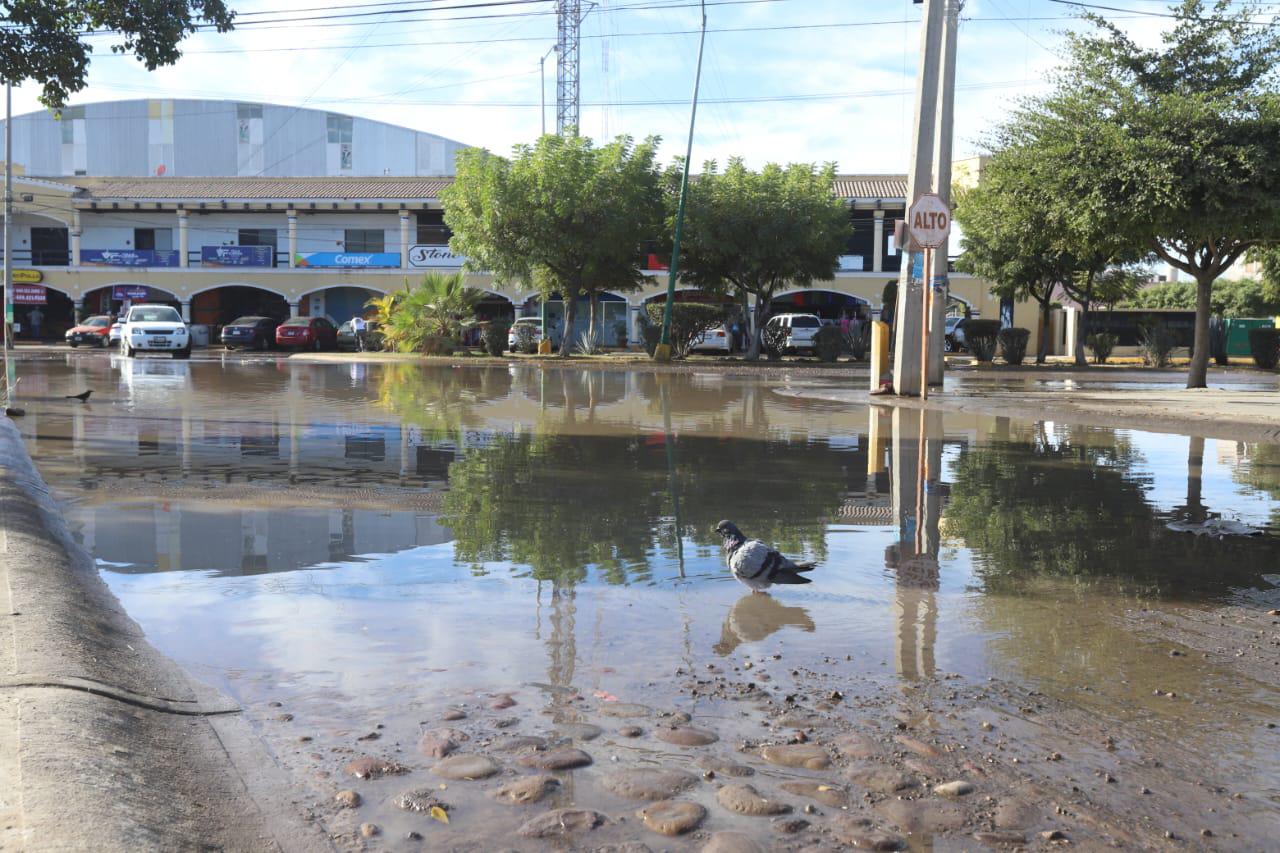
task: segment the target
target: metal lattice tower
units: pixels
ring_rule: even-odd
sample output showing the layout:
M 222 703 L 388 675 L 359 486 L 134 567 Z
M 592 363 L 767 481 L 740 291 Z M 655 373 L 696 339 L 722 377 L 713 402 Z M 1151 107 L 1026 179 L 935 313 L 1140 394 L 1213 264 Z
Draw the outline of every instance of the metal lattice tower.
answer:
M 556 130 L 558 134 L 572 133 L 576 135 L 580 126 L 580 30 L 582 19 L 581 6 L 583 0 L 556 0 L 557 20 L 557 75 Z

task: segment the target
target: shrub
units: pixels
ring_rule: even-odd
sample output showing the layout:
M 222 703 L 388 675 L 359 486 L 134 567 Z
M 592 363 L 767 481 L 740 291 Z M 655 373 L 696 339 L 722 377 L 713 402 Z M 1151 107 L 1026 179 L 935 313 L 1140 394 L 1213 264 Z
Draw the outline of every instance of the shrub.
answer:
M 965 343 L 979 362 L 992 362 L 996 353 L 1001 325 L 999 320 L 981 320 L 971 319 L 963 323 Z
M 834 325 L 827 325 L 820 328 L 814 338 L 814 350 L 819 361 L 831 363 L 837 361 L 844 344 L 844 337 L 839 327 Z
M 576 347 L 576 351 L 581 355 L 595 355 L 600 353 L 602 349 L 599 339 L 588 331 L 583 331 L 580 335 Z
M 457 340 L 440 335 L 429 334 L 421 337 L 420 352 L 426 355 L 451 355 L 458 346 Z
M 614 335 L 616 346 L 620 348 L 624 348 L 628 346 L 628 341 L 627 328 L 625 322 L 619 322 L 614 325 Z
M 787 336 L 787 330 L 779 324 L 770 325 L 766 324 L 761 331 L 761 348 L 765 353 L 768 360 L 779 360 L 782 356 Z
M 482 341 L 486 352 L 491 356 L 497 357 L 502 355 L 506 348 L 508 336 L 511 325 L 505 321 L 495 320 L 487 324 L 482 333 Z
M 649 324 L 645 324 L 642 328 L 642 333 L 643 345 L 649 357 L 652 358 L 660 341 L 661 335 L 661 331 L 660 327 Z
M 722 306 L 688 302 L 673 303 L 671 317 L 670 340 L 673 358 L 684 358 L 695 341 L 706 332 L 722 324 L 725 316 Z M 665 305 L 662 301 L 646 305 L 646 311 L 651 325 L 660 331 Z
M 1249 330 L 1248 336 L 1251 353 L 1255 364 L 1260 368 L 1266 370 L 1274 370 L 1280 360 L 1280 328 L 1272 327 L 1257 327 Z
M 848 334 L 841 334 L 844 339 L 843 343 L 853 360 L 858 361 L 864 358 L 869 345 L 870 323 L 865 322 L 859 325 L 851 325 Z
M 1144 362 L 1148 366 L 1161 368 L 1169 366 L 1170 356 L 1175 346 L 1174 338 L 1165 325 L 1157 321 L 1142 323 L 1138 337 L 1139 350 Z
M 1030 333 L 1029 329 L 1015 327 L 1000 330 L 997 335 L 1002 356 L 1009 365 L 1021 365 L 1025 359 Z
M 524 323 L 516 325 L 515 345 L 514 346 L 515 351 L 522 353 L 531 354 L 536 353 L 538 341 L 537 331 L 533 325 L 529 323 Z
M 1086 341 L 1086 345 L 1093 354 L 1095 364 L 1105 364 L 1115 348 L 1117 341 L 1117 335 L 1103 332 L 1089 335 Z

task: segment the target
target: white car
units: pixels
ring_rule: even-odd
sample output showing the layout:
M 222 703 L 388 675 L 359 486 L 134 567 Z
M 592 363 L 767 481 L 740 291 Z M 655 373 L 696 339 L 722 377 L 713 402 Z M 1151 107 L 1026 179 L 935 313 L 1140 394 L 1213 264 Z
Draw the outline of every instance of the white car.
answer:
M 520 327 L 525 326 L 531 326 L 534 332 L 533 341 L 540 342 L 543 337 L 543 331 L 541 317 L 522 317 L 515 320 L 508 332 L 507 349 L 512 352 L 516 352 L 517 333 Z M 552 341 L 554 347 L 556 342 Z
M 811 314 L 788 313 L 776 315 L 768 320 L 766 327 L 770 329 L 781 329 L 784 333 L 782 347 L 785 352 L 813 352 L 815 347 L 814 340 L 823 323 L 818 316 Z
M 696 339 L 691 347 L 691 351 L 700 351 L 705 352 L 710 351 L 727 353 L 731 351 L 732 338 L 725 324 L 705 332 Z
M 191 338 L 189 330 L 176 309 L 170 306 L 149 304 L 132 306 L 122 321 L 120 338 L 121 354 L 131 358 L 135 353 L 148 351 L 171 352 L 176 360 L 189 358 L 191 351 Z

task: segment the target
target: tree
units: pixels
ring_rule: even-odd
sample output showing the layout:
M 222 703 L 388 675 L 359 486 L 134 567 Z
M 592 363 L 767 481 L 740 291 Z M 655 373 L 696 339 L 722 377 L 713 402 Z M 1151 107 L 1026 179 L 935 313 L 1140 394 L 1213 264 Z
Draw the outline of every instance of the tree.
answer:
M 672 316 L 670 334 L 670 341 L 674 358 L 679 359 L 686 357 L 693 346 L 704 334 L 725 323 L 725 311 L 723 306 L 688 302 L 678 302 L 672 305 Z M 665 301 L 656 301 L 648 304 L 646 308 L 649 323 L 654 326 L 661 326 L 665 309 Z
M 1268 297 L 1265 286 L 1256 279 L 1241 279 L 1232 281 L 1222 281 L 1215 284 L 1211 304 L 1212 314 L 1228 318 L 1260 318 L 1280 314 L 1280 298 Z M 1122 307 L 1138 308 L 1195 310 L 1197 284 L 1186 282 L 1166 282 L 1140 290 L 1122 303 Z
M 466 327 L 474 317 L 475 307 L 482 296 L 480 291 L 466 286 L 463 273 L 449 274 L 434 272 L 425 275 L 420 283 L 394 303 L 383 328 L 384 339 L 394 348 L 402 352 L 425 352 L 438 347 L 451 348 L 459 342 Z
M 70 94 L 84 89 L 92 46 L 82 38 L 89 32 L 108 31 L 115 36 L 112 53 L 132 53 L 150 70 L 175 63 L 181 55 L 178 45 L 186 35 L 201 28 L 201 20 L 221 33 L 231 29 L 234 15 L 221 0 L 64 0 L 54 3 L 47 0 L 11 0 L 5 3 L 5 25 L 0 30 L 0 76 L 16 86 L 30 79 L 42 85 L 41 101 L 50 108 L 62 107 Z
M 1109 237 L 1128 243 L 1134 252 L 1153 253 L 1197 282 L 1195 343 L 1187 387 L 1205 387 L 1210 350 L 1209 323 L 1213 282 L 1250 248 L 1280 240 L 1280 97 L 1273 87 L 1280 58 L 1280 30 L 1255 24 L 1248 8 L 1232 11 L 1230 0 L 1185 0 L 1173 8 L 1175 23 L 1158 48 L 1141 48 L 1116 26 L 1097 16 L 1083 16 L 1096 26 L 1091 33 L 1069 35 L 1069 60 L 1050 95 L 1027 102 L 1000 132 L 1004 144 L 1033 146 L 1045 156 L 1037 170 L 1054 193 L 1073 208 L 1064 224 L 1073 234 Z
M 760 352 L 760 332 L 769 315 L 772 296 L 784 284 L 803 287 L 834 276 L 851 229 L 847 207 L 833 194 L 834 164 L 818 169 L 809 164 L 769 165 L 759 172 L 750 171 L 736 157 L 721 174 L 713 161 L 706 164 L 703 173 L 689 186 L 682 243 L 681 278 L 685 283 L 710 292 L 723 292 L 731 287 L 744 302 L 749 295 L 755 298 L 752 339 L 747 359 L 758 359 Z M 669 203 L 668 217 L 673 231 L 681 164 L 676 163 L 665 174 Z
M 595 337 L 596 300 L 601 290 L 624 291 L 639 289 L 645 279 L 639 268 L 640 245 L 658 231 L 662 209 L 655 158 L 657 138 L 650 138 L 636 146 L 628 136 L 597 148 L 588 138 L 547 135 L 532 146 L 517 146 L 510 161 L 475 148 L 458 155 L 456 181 L 442 192 L 446 222 L 452 230 L 451 250 L 466 255 L 470 266 L 492 271 L 498 281 L 532 282 L 546 300 L 555 292 L 563 299 L 565 327 L 559 354 L 570 355 L 577 299 L 587 296 L 592 307 L 588 333 Z

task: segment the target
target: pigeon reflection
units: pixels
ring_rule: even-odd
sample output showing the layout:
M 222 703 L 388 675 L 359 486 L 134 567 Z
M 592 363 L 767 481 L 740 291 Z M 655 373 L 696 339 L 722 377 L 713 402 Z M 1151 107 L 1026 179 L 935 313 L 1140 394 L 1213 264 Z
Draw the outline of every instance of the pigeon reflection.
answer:
M 767 594 L 748 593 L 740 598 L 731 608 L 723 624 L 720 641 L 712 647 L 719 656 L 727 656 L 744 643 L 758 642 L 785 627 L 794 627 L 812 634 L 817 627 L 804 607 L 783 605 Z

